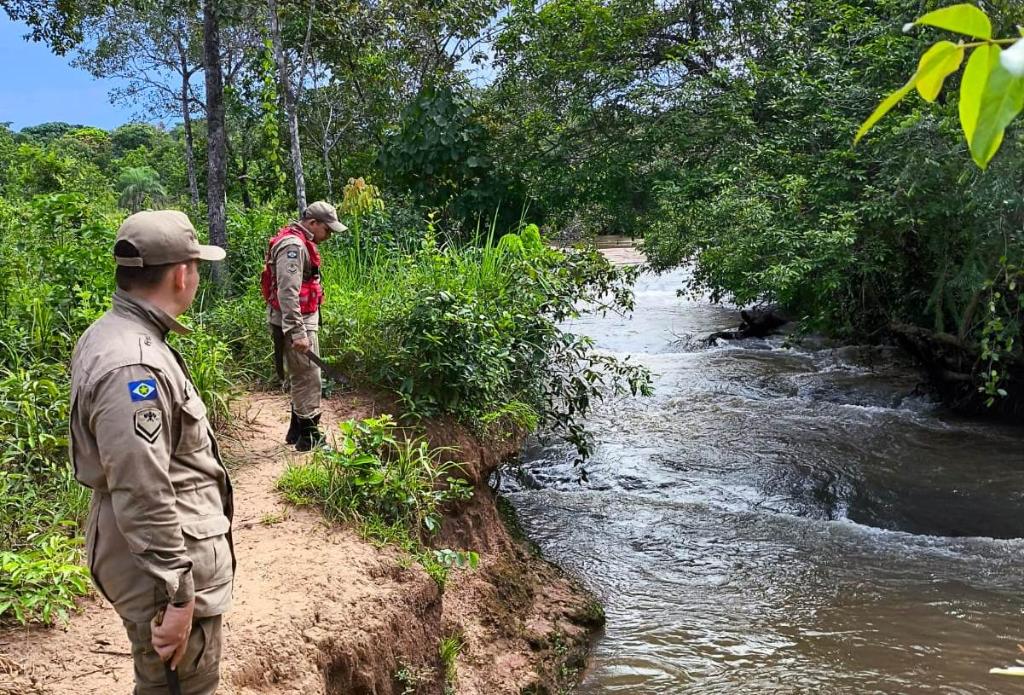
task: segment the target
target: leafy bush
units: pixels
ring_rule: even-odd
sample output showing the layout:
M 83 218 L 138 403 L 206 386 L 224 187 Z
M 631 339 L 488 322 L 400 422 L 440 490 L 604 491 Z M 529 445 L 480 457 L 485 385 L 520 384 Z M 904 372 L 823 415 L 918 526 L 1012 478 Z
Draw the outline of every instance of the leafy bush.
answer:
M 81 541 L 57 533 L 37 538 L 34 548 L 22 552 L 0 551 L 0 623 L 13 621 L 24 625 L 31 621 L 50 625 L 59 620 L 66 622 L 70 611 L 75 607 L 75 597 L 87 593 L 89 585 L 89 574 L 87 569 L 79 563 Z
M 549 426 L 569 438 L 585 454 L 588 446 L 580 423 L 594 401 L 614 392 L 649 393 L 649 373 L 642 367 L 595 352 L 588 340 L 562 332 L 559 324 L 585 310 L 628 310 L 633 304 L 629 288 L 637 270 L 614 267 L 596 251 L 561 251 L 545 247 L 536 228 L 528 225 L 521 234 L 506 235 L 496 244 L 491 237 L 478 247 L 438 246 L 430 228 L 421 247 L 411 254 L 378 253 L 356 262 L 351 256 L 325 260 L 324 280 L 329 303 L 324 307 L 322 351 L 356 378 L 395 389 L 404 399 L 406 414 L 416 416 L 452 415 L 472 426 Z
M 417 560 L 442 589 L 452 568 L 476 568 L 480 559 L 475 552 L 446 549 L 432 550 L 425 544 L 439 530 L 444 506 L 449 503 L 471 498 L 473 488 L 457 475 L 462 466 L 445 458 L 446 449 L 431 449 L 424 440 L 404 435 L 391 416 L 385 414 L 377 418 L 343 422 L 339 426 L 341 437 L 334 450 L 318 450 L 306 465 L 290 465 L 277 483 L 288 500 L 299 505 L 318 505 L 329 520 L 355 522 L 366 537 L 384 544 L 394 544 Z
M 385 526 L 397 526 L 406 530 L 411 538 L 421 541 L 439 529 L 443 505 L 451 501 L 468 499 L 473 492 L 468 484 L 456 475 L 461 467 L 457 463 L 444 459 L 445 449 L 430 449 L 424 440 L 403 438 L 391 416 L 383 415 L 377 418 L 340 423 L 341 438 L 334 450 L 318 450 L 309 464 L 289 466 L 278 483 L 290 501 L 301 504 L 318 504 L 329 519 L 372 523 Z

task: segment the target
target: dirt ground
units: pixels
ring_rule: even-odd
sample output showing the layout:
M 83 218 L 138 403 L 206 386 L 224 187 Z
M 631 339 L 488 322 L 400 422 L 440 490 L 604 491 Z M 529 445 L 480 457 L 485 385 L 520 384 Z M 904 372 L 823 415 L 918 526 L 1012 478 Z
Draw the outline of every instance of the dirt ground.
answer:
M 441 423 L 429 428 L 434 444 L 459 444 L 477 490 L 473 500 L 447 518 L 438 546 L 477 550 L 482 558 L 479 569 L 452 574 L 443 593 L 418 565 L 391 549 L 374 547 L 348 528 L 328 526 L 316 512 L 287 506 L 273 488 L 286 463 L 304 459 L 281 443 L 287 426 L 288 402 L 282 395 L 254 394 L 243 400 L 241 426 L 220 440 L 236 486 L 234 532 L 238 562 L 232 611 L 225 617 L 221 693 L 339 694 L 442 693 L 445 685 L 436 646 L 441 638 L 460 633 L 464 642 L 454 692 L 464 695 L 556 692 L 570 683 L 584 659 L 590 633 L 603 620 L 588 595 L 507 533 L 486 483 L 488 473 L 519 446 L 517 441 L 484 447 L 454 425 Z M 130 693 L 132 676 L 128 642 L 114 610 L 95 594 L 82 601 L 82 610 L 65 628 L 0 630 L 0 695 L 32 693 L 91 694 Z M 367 394 L 338 397 L 326 407 L 324 419 L 330 429 L 339 420 L 376 414 L 388 406 Z M 411 675 L 400 682 L 399 671 Z
M 638 265 L 646 263 L 647 259 L 643 252 L 636 248 L 634 245 L 603 248 L 601 249 L 602 253 L 615 265 Z

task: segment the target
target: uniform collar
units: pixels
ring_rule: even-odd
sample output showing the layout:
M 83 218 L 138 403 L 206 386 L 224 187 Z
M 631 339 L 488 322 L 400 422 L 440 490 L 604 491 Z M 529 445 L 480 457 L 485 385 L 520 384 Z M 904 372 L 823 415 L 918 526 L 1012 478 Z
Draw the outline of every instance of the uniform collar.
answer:
M 302 231 L 307 239 L 307 240 L 311 241 L 315 240 L 313 234 L 301 221 L 295 221 L 292 226 Z
M 172 331 L 179 334 L 186 335 L 192 332 L 173 317 L 152 303 L 117 288 L 113 296 L 113 307 L 116 312 L 128 317 L 136 319 L 156 330 L 159 335 L 165 336 Z

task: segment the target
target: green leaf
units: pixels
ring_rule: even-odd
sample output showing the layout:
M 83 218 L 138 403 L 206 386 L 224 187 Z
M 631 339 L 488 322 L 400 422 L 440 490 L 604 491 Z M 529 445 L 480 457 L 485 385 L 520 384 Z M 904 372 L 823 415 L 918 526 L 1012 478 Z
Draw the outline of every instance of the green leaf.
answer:
M 958 69 L 962 63 L 964 55 L 964 48 L 949 41 L 940 41 L 929 48 L 921 57 L 918 68 L 916 83 L 917 90 L 924 99 L 930 103 L 934 102 L 938 95 L 946 78 Z
M 983 92 L 977 125 L 974 135 L 970 142 L 972 156 L 979 167 L 984 169 L 998 150 L 1006 127 L 1024 108 L 1024 78 L 1013 76 L 998 61 L 990 73 Z
M 903 87 L 891 94 L 883 101 L 860 127 L 855 137 L 854 145 L 887 113 L 912 90 L 920 79 L 924 78 L 929 79 L 943 66 L 954 52 L 960 52 L 960 60 L 962 60 L 962 47 L 945 41 L 936 44 L 923 55 L 918 69 Z M 941 77 L 944 81 L 946 75 Z M 938 87 L 941 88 L 941 80 Z
M 977 38 L 988 39 L 992 38 L 992 29 L 990 20 L 982 10 L 970 4 L 958 4 L 927 13 L 913 23 L 920 25 L 928 25 Z
M 886 114 L 914 88 L 914 80 L 912 77 L 911 81 L 895 92 L 886 97 L 869 117 L 861 126 L 856 134 L 854 144 L 855 144 Z
M 973 139 L 981 106 L 981 100 L 988 77 L 995 65 L 999 63 L 1000 47 L 994 44 L 989 44 L 975 49 L 969 59 L 962 78 L 959 103 L 959 112 L 961 124 L 968 144 Z

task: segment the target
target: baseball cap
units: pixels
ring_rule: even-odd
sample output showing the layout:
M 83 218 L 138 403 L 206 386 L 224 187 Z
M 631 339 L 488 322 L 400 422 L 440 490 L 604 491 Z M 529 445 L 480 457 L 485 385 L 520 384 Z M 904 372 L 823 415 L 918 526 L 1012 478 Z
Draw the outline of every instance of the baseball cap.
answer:
M 187 215 L 179 211 L 164 210 L 137 212 L 124 220 L 118 231 L 115 243 L 115 260 L 118 265 L 138 267 L 166 265 L 196 259 L 211 261 L 222 261 L 226 255 L 225 250 L 216 246 L 199 244 L 195 230 Z M 122 241 L 130 244 L 137 251 L 137 255 L 117 255 L 123 248 Z
M 313 218 L 327 225 L 333 231 L 339 233 L 345 232 L 348 228 L 339 221 L 336 209 L 334 206 L 324 201 L 317 201 L 310 204 L 305 211 L 304 216 Z

